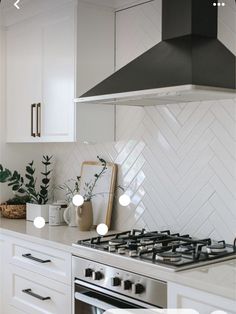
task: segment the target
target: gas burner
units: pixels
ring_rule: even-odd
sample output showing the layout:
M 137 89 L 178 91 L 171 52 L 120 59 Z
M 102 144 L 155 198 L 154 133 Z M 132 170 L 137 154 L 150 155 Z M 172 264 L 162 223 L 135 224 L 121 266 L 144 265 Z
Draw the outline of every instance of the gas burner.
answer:
M 152 245 L 154 243 L 153 240 L 146 238 L 148 239 L 145 238 L 143 239 L 141 239 L 140 242 L 141 245 Z
M 131 257 L 135 257 L 139 256 L 139 254 L 137 250 L 133 250 L 129 251 L 129 256 Z
M 99 250 L 105 251 L 109 254 L 118 255 L 122 258 L 122 255 L 145 262 L 150 263 L 176 271 L 191 268 L 216 262 L 236 258 L 236 239 L 234 244 L 226 244 L 225 241 L 214 242 L 209 238 L 200 239 L 194 238 L 187 234 L 182 235 L 178 233 L 173 233 L 168 230 L 162 231 L 154 231 L 136 230 L 137 229 L 113 234 L 108 234 L 102 237 L 95 237 L 91 239 L 78 241 L 76 245 L 80 245 Z
M 116 246 L 113 246 L 109 245 L 108 250 L 110 252 L 116 252 Z
M 125 244 L 125 240 L 120 238 L 113 238 L 115 239 L 111 239 L 109 242 L 109 246 L 118 246 L 124 244 Z
M 169 262 L 177 262 L 181 260 L 182 256 L 182 255 L 176 252 L 162 252 L 164 253 L 160 253 L 156 255 L 156 259 L 159 260 Z
M 126 252 L 126 248 L 124 247 L 119 247 L 117 251 L 119 255 L 120 254 L 125 254 Z
M 223 253 L 227 251 L 225 241 L 220 241 L 214 244 L 210 245 L 209 244 L 206 248 L 206 250 L 208 254 L 218 254 Z
M 175 249 L 176 252 L 181 253 L 191 253 L 194 249 L 191 245 L 187 245 L 183 246 L 185 245 L 181 245 Z

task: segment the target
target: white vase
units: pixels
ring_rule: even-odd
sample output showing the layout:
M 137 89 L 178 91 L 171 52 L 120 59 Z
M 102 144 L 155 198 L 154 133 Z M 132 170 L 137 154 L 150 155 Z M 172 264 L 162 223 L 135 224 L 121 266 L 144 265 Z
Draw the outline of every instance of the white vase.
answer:
M 78 227 L 78 216 L 77 211 L 78 213 L 78 207 L 73 205 L 72 201 L 66 209 L 65 208 L 64 215 L 64 219 L 68 226 L 73 227 Z
M 37 217 L 43 217 L 45 220 L 45 222 L 49 222 L 49 205 L 47 204 L 43 205 L 39 204 L 27 203 L 26 206 L 26 220 L 31 221 L 35 221 L 33 220 Z

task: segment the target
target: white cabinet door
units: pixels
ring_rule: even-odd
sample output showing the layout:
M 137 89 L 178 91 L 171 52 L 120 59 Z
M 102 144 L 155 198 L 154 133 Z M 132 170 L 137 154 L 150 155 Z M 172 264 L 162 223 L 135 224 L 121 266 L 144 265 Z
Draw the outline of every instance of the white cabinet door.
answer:
M 41 97 L 41 53 L 40 28 L 32 21 L 10 27 L 7 31 L 6 41 L 7 57 L 7 74 L 6 78 L 7 90 L 7 142 L 26 142 L 37 141 L 37 138 L 32 137 L 31 123 L 34 123 L 34 127 L 33 132 L 36 132 L 35 118 L 36 116 L 35 108 L 33 108 L 33 121 L 31 115 L 31 105 L 40 101 Z
M 12 265 L 8 265 L 7 273 L 9 282 L 5 289 L 6 289 L 6 298 L 8 306 L 12 307 L 12 314 L 15 314 L 14 307 L 19 310 L 29 314 L 33 313 L 36 314 L 58 314 L 71 313 L 71 287 L 42 276 L 35 273 L 30 272 Z
M 214 311 L 223 311 L 227 314 L 236 314 L 236 301 L 205 292 L 188 287 L 173 283 L 168 283 L 168 308 L 183 309 L 192 309 L 196 311 L 200 314 L 213 314 Z
M 75 57 L 75 5 L 73 1 L 66 5 L 44 14 L 30 19 L 19 24 L 9 27 L 7 31 L 7 142 L 41 142 L 74 141 L 75 137 L 74 89 Z M 33 114 L 31 117 L 31 104 L 37 105 L 33 108 Z M 32 136 L 32 130 L 37 136 Z M 33 130 L 30 129 L 33 124 Z
M 42 25 L 42 89 L 41 128 L 43 141 L 74 141 L 75 137 L 75 122 L 74 101 L 75 61 L 75 12 L 73 3 L 69 3 L 61 9 L 50 13 L 45 16 Z

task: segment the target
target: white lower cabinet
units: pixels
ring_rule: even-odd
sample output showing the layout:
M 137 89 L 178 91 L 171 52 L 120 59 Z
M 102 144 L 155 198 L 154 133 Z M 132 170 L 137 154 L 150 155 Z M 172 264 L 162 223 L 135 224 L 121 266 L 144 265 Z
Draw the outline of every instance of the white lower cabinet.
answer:
M 71 273 L 71 253 L 46 246 L 8 236 L 5 235 L 4 242 L 0 240 L 0 244 L 5 253 L 2 257 L 2 264 L 1 271 L 1 297 L 2 301 L 0 311 L 1 314 L 54 314 L 71 314 L 72 310 L 71 306 L 72 302 Z
M 173 283 L 168 283 L 168 308 L 187 309 L 192 309 L 196 311 L 200 314 L 219 314 L 213 312 L 218 311 L 225 311 L 221 314 L 236 314 L 236 300 L 234 301 L 230 299 L 222 297 L 202 291 L 185 286 Z
M 15 239 L 9 239 L 7 247 L 5 252 L 10 263 L 24 269 L 37 273 L 46 277 L 66 284 L 70 284 L 71 278 L 71 254 L 51 248 L 33 243 L 26 241 Z
M 26 313 L 42 314 L 47 313 L 58 314 L 71 313 L 71 287 L 69 286 L 47 278 L 42 276 L 12 265 L 9 265 L 8 270 L 6 274 L 8 279 L 7 282 L 6 297 L 8 308 L 7 314 L 16 314 L 14 307 Z

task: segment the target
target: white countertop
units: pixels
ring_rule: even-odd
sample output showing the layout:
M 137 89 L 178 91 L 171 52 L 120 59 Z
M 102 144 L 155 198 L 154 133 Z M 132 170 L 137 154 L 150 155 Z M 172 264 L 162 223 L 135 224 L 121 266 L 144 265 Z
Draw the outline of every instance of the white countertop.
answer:
M 83 247 L 75 247 L 71 245 L 78 240 L 84 239 L 96 236 L 96 231 L 81 232 L 76 228 L 65 226 L 51 226 L 47 225 L 42 229 L 36 229 L 31 222 L 23 220 L 16 220 L 0 218 L 0 234 L 12 236 L 66 251 L 79 256 L 94 260 L 96 254 L 96 261 L 117 267 L 165 281 L 169 281 L 181 284 L 234 300 L 236 300 L 236 259 L 231 260 L 184 271 L 176 272 L 166 270 L 153 264 L 143 262 L 138 260 L 132 259 L 132 264 L 130 258 L 115 255 L 104 252 Z
M 68 227 L 67 225 L 59 226 L 49 226 L 47 223 L 42 229 L 38 229 L 34 226 L 32 222 L 27 221 L 23 219 L 8 219 L 0 217 L 0 234 L 4 234 L 12 236 L 37 243 L 60 249 L 67 251 L 71 251 L 72 247 L 72 243 L 78 240 L 86 239 L 97 235 L 96 231 L 87 231 L 85 232 L 79 231 L 77 227 Z

